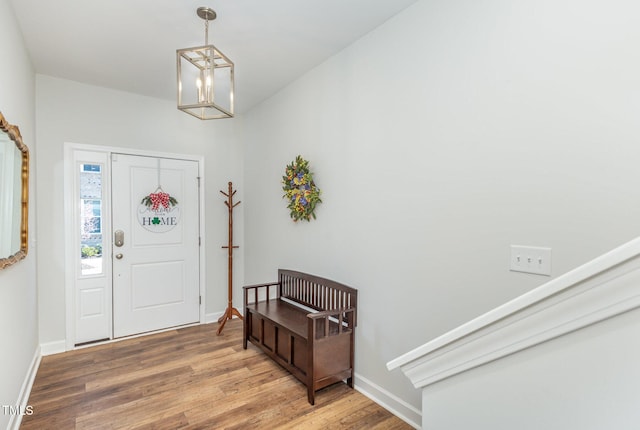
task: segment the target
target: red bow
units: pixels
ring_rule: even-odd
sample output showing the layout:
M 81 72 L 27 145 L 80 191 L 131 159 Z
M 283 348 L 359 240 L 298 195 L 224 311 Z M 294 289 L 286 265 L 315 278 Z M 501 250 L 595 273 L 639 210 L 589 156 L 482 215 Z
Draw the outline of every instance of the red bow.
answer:
M 157 211 L 160 205 L 161 205 L 168 209 L 169 207 L 170 195 L 167 193 L 161 192 L 157 192 L 159 193 L 151 193 L 149 196 L 151 200 L 152 204 L 152 209 L 153 211 Z

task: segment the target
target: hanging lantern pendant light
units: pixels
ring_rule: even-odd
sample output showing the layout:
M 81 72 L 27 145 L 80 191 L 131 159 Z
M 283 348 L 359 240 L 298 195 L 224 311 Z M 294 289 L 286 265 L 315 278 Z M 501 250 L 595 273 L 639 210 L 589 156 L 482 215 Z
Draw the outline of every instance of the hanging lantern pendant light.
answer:
M 234 116 L 234 65 L 228 58 L 212 45 L 210 45 L 208 39 L 209 21 L 215 20 L 217 16 L 215 10 L 205 7 L 199 7 L 196 14 L 205 21 L 205 46 L 181 49 L 177 50 L 178 104 L 179 109 L 200 119 L 207 119 L 228 118 Z

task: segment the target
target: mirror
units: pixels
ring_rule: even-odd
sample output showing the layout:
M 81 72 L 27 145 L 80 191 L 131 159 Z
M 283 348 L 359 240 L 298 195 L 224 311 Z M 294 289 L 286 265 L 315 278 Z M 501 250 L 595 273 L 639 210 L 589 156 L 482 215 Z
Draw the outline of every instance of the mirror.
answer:
M 23 143 L 19 128 L 8 123 L 0 111 L 0 270 L 15 263 L 26 257 L 28 246 L 28 193 L 29 171 L 29 152 L 27 146 Z

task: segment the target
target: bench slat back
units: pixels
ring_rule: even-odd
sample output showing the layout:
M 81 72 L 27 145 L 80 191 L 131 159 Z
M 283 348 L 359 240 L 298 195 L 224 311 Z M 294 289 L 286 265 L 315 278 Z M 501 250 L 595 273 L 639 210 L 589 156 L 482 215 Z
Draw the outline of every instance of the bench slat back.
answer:
M 332 280 L 309 274 L 285 269 L 278 269 L 278 276 L 279 285 L 278 292 L 278 297 L 287 298 L 310 308 L 320 311 L 329 311 L 344 308 L 357 308 L 357 290 Z

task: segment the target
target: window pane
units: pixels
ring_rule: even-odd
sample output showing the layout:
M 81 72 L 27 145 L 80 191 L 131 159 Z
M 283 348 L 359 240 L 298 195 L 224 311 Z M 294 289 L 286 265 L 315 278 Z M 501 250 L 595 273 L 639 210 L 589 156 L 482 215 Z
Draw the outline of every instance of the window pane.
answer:
M 103 273 L 103 259 L 102 255 L 103 241 L 101 217 L 102 213 L 102 169 L 100 164 L 80 164 L 80 235 L 81 239 L 80 243 L 81 275 L 94 275 Z
M 84 235 L 95 235 L 101 233 L 100 218 L 98 217 L 87 217 L 89 218 L 84 218 L 82 227 Z

